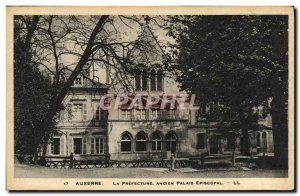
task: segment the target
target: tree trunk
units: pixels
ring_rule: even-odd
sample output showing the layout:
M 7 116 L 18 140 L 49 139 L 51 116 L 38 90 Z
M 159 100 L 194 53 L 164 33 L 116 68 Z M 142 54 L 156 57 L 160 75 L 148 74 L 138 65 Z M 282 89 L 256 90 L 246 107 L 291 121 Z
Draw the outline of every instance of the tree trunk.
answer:
M 253 111 L 252 110 L 253 106 L 252 105 L 248 105 L 244 107 L 246 108 L 245 109 L 239 112 L 239 119 L 241 124 L 241 128 L 242 136 L 240 142 L 241 150 L 241 154 L 245 156 L 249 156 L 250 154 L 250 147 L 249 132 L 249 125 L 251 122 L 251 115 Z
M 279 167 L 287 167 L 288 153 L 288 128 L 286 102 L 284 98 L 278 96 L 273 98 L 271 106 L 272 121 L 273 135 L 274 153 L 275 159 L 276 157 L 279 164 L 280 164 Z
M 249 136 L 248 129 L 244 128 L 242 130 L 241 145 L 240 143 L 241 147 L 241 154 L 246 156 L 250 156 L 250 147 Z
M 38 152 L 39 148 L 43 148 L 43 154 L 46 152 L 44 148 L 46 148 L 48 141 L 49 141 L 52 130 L 49 130 L 52 124 L 54 117 L 59 110 L 60 107 L 65 97 L 69 91 L 75 79 L 79 74 L 82 70 L 84 66 L 87 62 L 89 58 L 93 51 L 92 51 L 97 34 L 103 29 L 103 24 L 104 26 L 105 22 L 109 16 L 105 15 L 106 16 L 101 16 L 101 17 L 92 32 L 86 47 L 81 57 L 74 70 L 62 88 L 56 96 L 54 96 L 51 102 L 49 110 L 47 114 L 46 114 L 41 127 L 43 130 L 44 136 L 37 147 Z

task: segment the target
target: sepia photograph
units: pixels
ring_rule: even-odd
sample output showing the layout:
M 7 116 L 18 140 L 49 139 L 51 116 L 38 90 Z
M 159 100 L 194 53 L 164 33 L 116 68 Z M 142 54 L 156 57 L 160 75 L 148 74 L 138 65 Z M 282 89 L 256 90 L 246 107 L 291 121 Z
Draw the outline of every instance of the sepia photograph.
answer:
M 141 8 L 133 7 L 28 7 L 7 7 L 7 34 L 8 38 L 7 53 L 7 173 L 7 189 L 14 190 L 208 190 L 294 190 L 294 7 L 288 7 L 145 7 Z

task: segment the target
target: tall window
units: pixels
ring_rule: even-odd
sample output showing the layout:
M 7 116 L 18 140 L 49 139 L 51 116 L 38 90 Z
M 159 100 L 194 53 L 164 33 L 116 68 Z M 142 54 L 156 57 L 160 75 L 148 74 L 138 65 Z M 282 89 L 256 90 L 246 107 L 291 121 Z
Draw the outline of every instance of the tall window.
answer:
M 163 74 L 161 70 L 158 70 L 157 72 L 154 70 L 152 70 L 150 74 L 150 90 L 153 91 L 162 91 L 163 89 Z
M 141 120 L 145 120 L 146 118 L 146 110 L 135 110 L 135 119 Z
M 176 149 L 177 140 L 178 138 L 175 132 L 173 131 L 169 131 L 165 137 L 166 141 L 167 151 L 172 151 L 170 152 L 175 153 Z
M 72 113 L 72 120 L 74 121 L 78 121 L 87 120 L 87 111 L 86 104 L 79 103 L 75 103 L 73 104 Z
M 157 91 L 162 91 L 163 89 L 163 74 L 161 70 L 158 70 L 157 75 Z
M 147 91 L 148 89 L 148 75 L 146 70 L 144 70 L 142 71 L 140 73 L 140 71 L 136 73 L 135 78 L 135 90 L 138 91 Z
M 91 154 L 104 154 L 105 150 L 105 138 L 101 137 L 94 137 L 96 138 L 91 138 Z
M 162 149 L 162 139 L 161 134 L 157 131 L 155 131 L 151 136 L 151 140 L 152 148 L 151 146 L 152 151 L 161 151 Z
M 73 138 L 73 146 L 74 150 L 73 148 L 74 154 L 82 154 L 82 138 Z
M 261 145 L 261 136 L 260 132 L 257 132 L 257 146 L 260 147 Z
M 121 109 L 120 112 L 120 119 L 125 120 L 131 120 L 131 110 L 129 110 Z
M 132 137 L 128 132 L 124 132 L 121 136 L 121 152 L 129 152 L 131 151 L 132 141 Z
M 150 90 L 152 91 L 156 91 L 157 87 L 156 89 L 156 74 L 155 70 L 152 70 L 150 76 Z
M 267 136 L 266 132 L 263 132 L 262 135 L 262 140 L 263 148 L 267 148 Z
M 206 135 L 204 133 L 200 133 L 198 134 L 197 135 L 197 149 L 205 149 L 206 139 Z
M 54 138 L 52 139 L 51 148 L 51 154 L 55 154 L 56 155 L 60 154 L 60 138 Z
M 136 136 L 136 151 L 147 151 L 147 139 L 146 134 L 142 131 L 140 131 Z
M 146 70 L 144 70 L 135 74 L 135 90 L 138 91 L 147 91 L 148 89 L 148 78 L 150 78 L 149 83 L 150 81 L 150 90 L 153 91 L 162 91 L 163 89 L 163 74 L 162 70 L 155 71 L 154 69 L 152 70 L 151 71 L 149 77 L 148 74 Z
M 150 110 L 151 118 L 152 120 L 161 119 L 162 119 L 162 110 L 158 109 L 152 109 Z
M 96 112 L 94 116 L 94 120 L 100 121 L 103 120 L 107 120 L 108 112 L 107 110 L 101 110 L 100 105 L 97 105 L 96 108 Z
M 137 73 L 135 76 L 135 89 L 136 91 L 140 91 L 141 89 L 141 77 L 140 73 Z

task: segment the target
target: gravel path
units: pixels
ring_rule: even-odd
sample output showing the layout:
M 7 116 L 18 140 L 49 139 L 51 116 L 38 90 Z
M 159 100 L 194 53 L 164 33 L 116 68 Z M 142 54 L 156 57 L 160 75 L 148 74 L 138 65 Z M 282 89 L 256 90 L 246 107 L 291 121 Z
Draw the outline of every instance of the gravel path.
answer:
M 277 177 L 287 177 L 287 170 L 264 170 L 260 169 L 245 171 L 238 171 L 214 170 L 196 170 L 187 168 L 179 170 L 173 171 L 169 171 L 163 168 L 105 168 L 83 169 L 54 169 L 40 166 L 36 166 L 21 164 L 15 164 L 15 177 L 18 178 L 76 178 L 80 177 L 85 178 L 186 178 L 234 178 L 246 178 L 244 177 L 251 178 L 264 177 L 268 178 Z

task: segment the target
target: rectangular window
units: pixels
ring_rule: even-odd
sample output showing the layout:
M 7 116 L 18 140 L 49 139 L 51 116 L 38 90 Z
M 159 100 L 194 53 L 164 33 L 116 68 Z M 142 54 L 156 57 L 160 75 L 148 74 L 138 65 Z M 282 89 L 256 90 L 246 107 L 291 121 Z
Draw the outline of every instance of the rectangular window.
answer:
M 120 110 L 120 119 L 125 120 L 130 120 L 131 118 L 131 110 Z
M 75 103 L 73 104 L 72 113 L 72 120 L 75 121 L 82 121 L 83 119 L 83 105 L 82 103 L 78 104 L 79 103 Z
M 156 79 L 155 72 L 151 74 L 150 83 L 150 87 L 151 91 L 156 91 Z
M 140 75 L 136 75 L 135 78 L 135 89 L 136 91 L 140 91 L 141 89 L 141 76 Z
M 136 151 L 146 151 L 147 149 L 147 141 L 136 141 Z
M 91 138 L 91 154 L 104 154 L 105 152 L 105 138 L 103 137 L 94 137 L 96 138 Z
M 154 110 L 151 110 L 151 119 L 154 120 L 158 119 L 162 119 L 162 110 L 156 110 L 158 109 Z
M 152 141 L 152 151 L 161 151 L 162 147 L 162 142 L 160 141 Z
M 121 141 L 121 152 L 130 152 L 131 150 L 131 141 Z
M 167 151 L 171 151 L 173 154 L 176 150 L 176 144 L 177 146 L 176 141 L 166 141 L 166 143 Z
M 206 141 L 205 143 L 206 138 L 204 133 L 200 133 L 198 134 L 197 135 L 197 149 L 205 149 L 205 145 Z
M 51 154 L 59 155 L 60 153 L 60 138 L 54 138 L 52 139 L 51 150 Z
M 96 112 L 94 114 L 94 120 L 100 121 L 103 120 L 107 120 L 107 116 L 108 112 L 107 110 L 101 110 L 100 105 L 97 104 L 96 107 Z
M 135 119 L 140 120 L 146 120 L 146 110 L 135 110 Z
M 74 154 L 82 154 L 82 138 L 73 138 L 73 144 L 74 150 L 73 148 Z
M 98 154 L 104 154 L 105 144 L 105 139 L 103 138 L 95 138 L 96 143 L 95 148 L 95 153 Z
M 94 116 L 95 117 L 94 120 L 100 120 L 100 110 L 101 112 L 100 107 L 98 104 L 96 107 L 96 112 Z
M 162 91 L 163 89 L 163 74 L 161 70 L 159 70 L 157 74 L 157 91 Z

